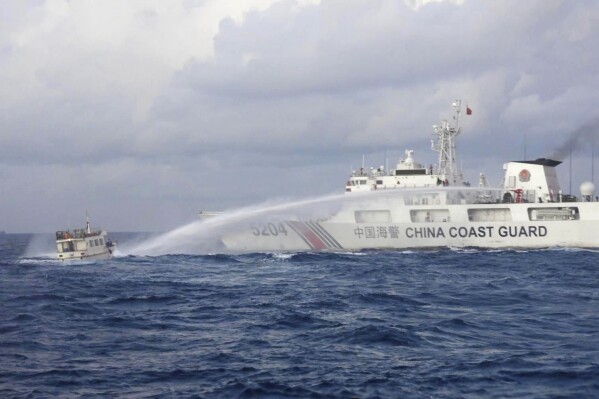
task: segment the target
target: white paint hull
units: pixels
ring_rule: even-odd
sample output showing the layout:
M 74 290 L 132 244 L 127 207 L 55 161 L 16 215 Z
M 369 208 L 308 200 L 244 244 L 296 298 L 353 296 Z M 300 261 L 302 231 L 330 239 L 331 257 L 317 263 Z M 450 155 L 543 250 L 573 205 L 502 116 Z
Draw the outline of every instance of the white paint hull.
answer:
M 61 257 L 57 255 L 59 260 L 102 260 L 111 259 L 113 255 L 109 250 L 97 253 L 92 253 L 82 252 L 62 254 L 63 256 Z
M 352 251 L 367 249 L 396 249 L 450 247 L 511 248 L 580 247 L 589 248 L 599 248 L 599 202 L 578 202 L 570 203 L 475 204 L 462 204 L 442 206 L 399 206 L 392 210 L 392 222 L 359 223 L 350 219 L 359 207 L 347 208 L 327 220 L 315 221 L 270 221 L 267 216 L 258 221 L 240 222 L 234 233 L 224 234 L 221 240 L 226 250 L 235 252 Z M 575 218 L 563 220 L 530 220 L 532 211 L 557 209 L 558 208 L 576 209 L 578 213 Z M 471 215 L 478 211 L 490 209 L 509 211 L 510 221 L 471 221 Z M 440 207 L 448 211 L 447 221 L 416 222 L 412 220 L 417 212 L 431 212 Z M 378 202 L 365 209 L 382 209 L 383 202 Z

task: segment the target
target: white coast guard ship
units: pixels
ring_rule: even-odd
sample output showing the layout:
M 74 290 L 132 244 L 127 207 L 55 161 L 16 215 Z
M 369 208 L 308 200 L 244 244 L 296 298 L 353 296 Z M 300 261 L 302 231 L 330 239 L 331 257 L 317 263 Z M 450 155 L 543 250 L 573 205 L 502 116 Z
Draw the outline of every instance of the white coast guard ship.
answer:
M 336 209 L 327 216 L 310 218 L 288 217 L 288 212 L 262 212 L 237 220 L 236 230 L 223 233 L 221 240 L 225 250 L 245 252 L 282 251 L 341 251 L 345 250 L 450 247 L 517 248 L 578 247 L 599 247 L 599 205 L 594 196 L 594 185 L 590 181 L 581 184 L 581 198 L 562 194 L 555 169 L 561 162 L 549 159 L 514 161 L 504 164 L 504 177 L 502 186 L 496 189 L 489 188 L 485 177 L 481 172 L 478 187 L 469 187 L 457 167 L 455 139 L 460 133 L 459 127 L 461 104 L 459 100 L 453 103 L 455 114 L 452 124 L 444 120 L 441 126 L 434 126 L 432 149 L 438 153 L 438 164 L 426 166 L 415 162 L 413 151 L 406 151 L 405 156 L 391 171 L 382 167 L 368 171 L 363 168 L 351 174 L 345 188 L 346 193 Z M 214 213 L 199 213 L 203 217 L 217 218 Z
M 111 259 L 116 248 L 116 244 L 109 239 L 106 231 L 92 229 L 88 218 L 87 217 L 85 229 L 78 229 L 62 231 L 56 231 L 57 259 L 62 260 L 106 259 Z

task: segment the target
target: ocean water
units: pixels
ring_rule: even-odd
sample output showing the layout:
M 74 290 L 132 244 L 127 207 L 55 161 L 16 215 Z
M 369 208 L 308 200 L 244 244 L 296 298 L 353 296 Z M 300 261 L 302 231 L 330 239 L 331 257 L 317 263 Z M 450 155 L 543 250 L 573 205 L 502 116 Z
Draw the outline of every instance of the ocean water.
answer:
M 528 251 L 459 250 L 273 254 L 132 256 L 125 254 L 108 261 L 58 263 L 30 248 L 35 241 L 39 251 L 39 237 L 24 235 L 0 235 L 0 398 L 88 397 L 177 398 L 599 398 L 599 252 L 591 250 L 555 249 Z M 140 240 L 137 236 L 122 234 L 119 242 Z

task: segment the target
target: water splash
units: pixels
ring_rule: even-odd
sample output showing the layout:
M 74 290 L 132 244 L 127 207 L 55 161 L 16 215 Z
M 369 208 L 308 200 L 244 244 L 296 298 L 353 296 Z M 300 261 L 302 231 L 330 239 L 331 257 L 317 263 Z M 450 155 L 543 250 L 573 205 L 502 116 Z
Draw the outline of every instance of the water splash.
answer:
M 125 247 L 121 246 L 120 250 L 124 253 L 135 255 L 144 255 L 155 256 L 169 254 L 205 254 L 226 252 L 219 238 L 224 235 L 235 231 L 241 222 L 250 223 L 266 217 L 271 221 L 317 219 L 330 217 L 348 197 L 343 194 L 335 194 L 319 197 L 293 201 L 281 202 L 273 201 L 228 211 L 221 214 L 187 224 L 166 233 L 160 234 L 134 246 Z
M 55 258 L 56 254 L 55 243 L 53 235 L 49 234 L 34 234 L 30 239 L 28 243 L 27 247 L 21 256 L 28 258 Z

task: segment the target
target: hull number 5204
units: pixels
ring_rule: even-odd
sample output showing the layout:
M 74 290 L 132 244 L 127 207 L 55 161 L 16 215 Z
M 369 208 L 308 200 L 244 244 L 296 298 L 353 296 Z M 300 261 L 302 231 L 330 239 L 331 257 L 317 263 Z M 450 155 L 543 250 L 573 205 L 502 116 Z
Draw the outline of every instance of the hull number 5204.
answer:
M 287 231 L 283 223 L 273 223 L 269 222 L 267 223 L 255 223 L 249 224 L 252 230 L 252 234 L 256 236 L 270 236 L 287 235 Z

